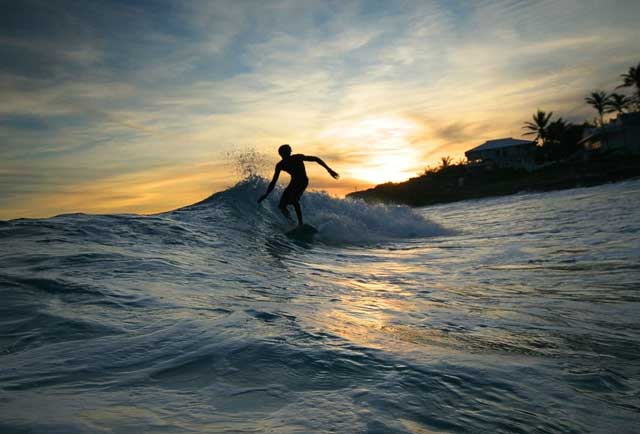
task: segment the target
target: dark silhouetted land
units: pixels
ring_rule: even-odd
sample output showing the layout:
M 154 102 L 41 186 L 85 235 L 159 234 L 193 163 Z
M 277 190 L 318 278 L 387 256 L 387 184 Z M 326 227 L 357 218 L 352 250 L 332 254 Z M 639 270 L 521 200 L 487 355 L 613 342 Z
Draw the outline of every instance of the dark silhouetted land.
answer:
M 352 193 L 346 196 L 353 198 L 361 198 L 368 202 L 382 202 L 402 204 L 413 206 L 421 206 L 494 196 L 506 195 L 525 192 L 547 191 L 595 185 L 623 180 L 640 176 L 640 156 L 597 156 L 585 161 L 577 160 L 558 162 L 530 172 L 523 169 L 491 168 L 466 164 L 451 165 L 427 171 L 422 175 L 400 183 L 388 183 L 379 185 L 373 188 Z

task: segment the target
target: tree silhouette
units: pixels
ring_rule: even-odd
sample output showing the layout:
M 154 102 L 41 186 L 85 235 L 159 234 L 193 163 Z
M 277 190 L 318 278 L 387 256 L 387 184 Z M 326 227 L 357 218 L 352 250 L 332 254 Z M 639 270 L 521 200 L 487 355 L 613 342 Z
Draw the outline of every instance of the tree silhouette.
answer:
M 567 127 L 567 123 L 563 118 L 558 118 L 558 119 L 550 123 L 547 129 L 547 138 L 548 144 L 556 144 L 560 142 L 566 131 Z
M 585 125 L 576 125 L 566 121 L 559 117 L 558 119 L 550 123 L 547 129 L 547 141 L 543 149 L 543 155 L 546 160 L 561 160 L 570 156 L 576 152 L 580 147 L 578 144 L 582 137 Z
M 543 147 L 545 143 L 547 138 L 547 131 L 549 124 L 550 119 L 553 113 L 553 112 L 547 113 L 541 110 L 539 108 L 532 118 L 532 121 L 528 121 L 524 123 L 523 129 L 528 131 L 523 135 L 536 135 L 535 140 L 536 142 L 540 141 Z
M 615 113 L 622 114 L 627 109 L 628 109 L 631 104 L 632 100 L 625 95 L 616 93 L 611 93 L 609 97 L 607 112 L 610 113 Z
M 441 163 L 440 168 L 443 169 L 444 169 L 451 166 L 453 162 L 453 160 L 450 156 L 446 156 L 441 158 Z
M 604 126 L 604 122 L 603 118 L 604 114 L 607 110 L 609 104 L 610 98 L 606 92 L 602 91 L 595 91 L 585 98 L 585 101 L 590 105 L 598 112 L 600 124 L 602 126 Z
M 627 73 L 620 75 L 623 80 L 623 84 L 616 87 L 616 89 L 621 88 L 628 87 L 635 88 L 634 97 L 636 108 L 640 109 L 640 61 L 637 66 L 630 67 Z

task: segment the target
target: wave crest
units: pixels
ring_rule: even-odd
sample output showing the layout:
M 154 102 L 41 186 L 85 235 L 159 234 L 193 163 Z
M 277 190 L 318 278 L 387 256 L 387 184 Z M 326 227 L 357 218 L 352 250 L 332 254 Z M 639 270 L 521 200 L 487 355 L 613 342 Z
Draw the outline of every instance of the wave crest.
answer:
M 305 222 L 314 226 L 318 229 L 317 239 L 328 244 L 370 243 L 391 240 L 430 237 L 444 235 L 450 232 L 440 225 L 428 220 L 414 209 L 399 205 L 369 204 L 357 199 L 342 199 L 333 197 L 324 192 L 306 191 L 301 200 L 301 204 Z M 258 176 L 250 176 L 228 189 L 213 195 L 203 201 L 188 207 L 205 210 L 211 207 L 222 207 L 231 211 L 230 217 L 238 219 L 236 223 L 266 230 L 279 230 L 283 232 L 290 228 L 277 207 L 283 188 L 279 185 L 262 204 L 257 204 L 257 199 L 267 190 L 268 180 Z

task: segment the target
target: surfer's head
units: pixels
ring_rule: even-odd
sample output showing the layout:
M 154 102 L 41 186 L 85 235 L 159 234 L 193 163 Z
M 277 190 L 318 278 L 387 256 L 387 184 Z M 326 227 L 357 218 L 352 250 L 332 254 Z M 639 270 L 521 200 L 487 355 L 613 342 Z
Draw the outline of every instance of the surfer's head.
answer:
M 283 145 L 279 147 L 278 152 L 279 154 L 283 159 L 288 157 L 290 156 L 292 151 L 291 147 L 287 144 L 283 144 Z

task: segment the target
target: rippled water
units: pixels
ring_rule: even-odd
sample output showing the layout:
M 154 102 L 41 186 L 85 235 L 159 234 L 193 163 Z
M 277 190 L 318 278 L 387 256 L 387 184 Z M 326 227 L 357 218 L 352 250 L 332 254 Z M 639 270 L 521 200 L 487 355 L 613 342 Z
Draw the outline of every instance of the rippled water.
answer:
M 321 229 L 318 239 L 310 244 L 287 238 L 275 207 L 277 197 L 259 208 L 254 201 L 265 188 L 264 181 L 250 180 L 193 207 L 154 216 L 116 215 L 105 216 L 67 215 L 50 219 L 0 221 L 0 432 L 15 433 L 195 433 L 244 432 L 315 433 L 567 432 L 634 433 L 640 422 L 640 180 L 591 188 L 463 202 L 418 210 L 394 207 L 372 207 L 308 193 L 303 204 L 310 222 Z

